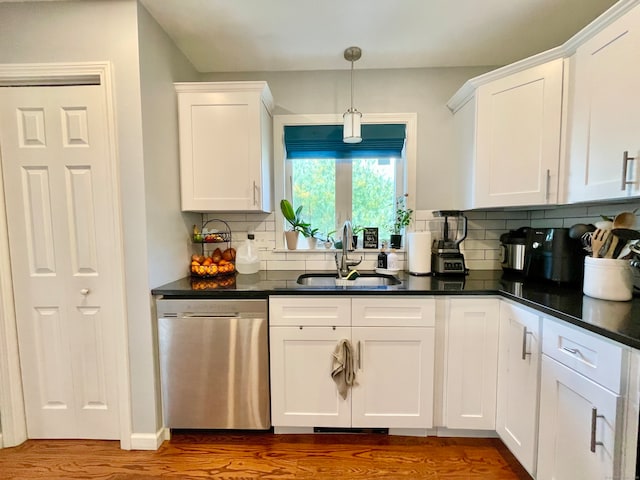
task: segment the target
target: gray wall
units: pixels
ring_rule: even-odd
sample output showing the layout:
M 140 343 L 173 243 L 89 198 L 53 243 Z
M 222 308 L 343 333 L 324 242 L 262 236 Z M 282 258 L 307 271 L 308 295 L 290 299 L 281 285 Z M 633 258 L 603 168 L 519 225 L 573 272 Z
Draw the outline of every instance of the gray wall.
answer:
M 133 433 L 154 434 L 161 428 L 155 356 L 154 319 L 150 294 L 150 287 L 184 276 L 187 264 L 186 219 L 179 213 L 177 173 L 177 124 L 172 81 L 177 80 L 197 80 L 197 74 L 145 11 L 140 11 L 140 48 L 145 58 L 139 58 L 138 33 L 138 5 L 136 0 L 87 0 L 79 2 L 0 3 L 0 63 L 34 63 L 108 61 L 112 62 L 114 87 L 123 229 L 123 241 L 125 257 L 125 282 L 122 288 L 125 293 L 129 332 L 132 416 Z
M 385 70 L 358 70 L 356 62 L 354 78 L 354 105 L 360 112 L 375 113 L 395 113 L 418 112 L 417 194 L 416 207 L 425 210 L 451 208 L 454 193 L 453 180 L 458 173 L 452 154 L 454 144 L 453 117 L 445 104 L 466 80 L 491 70 L 496 67 L 399 69 Z M 346 61 L 344 71 L 287 72 L 203 74 L 202 78 L 207 81 L 266 80 L 272 91 L 276 105 L 275 114 L 302 114 L 343 113 L 350 105 L 350 75 Z

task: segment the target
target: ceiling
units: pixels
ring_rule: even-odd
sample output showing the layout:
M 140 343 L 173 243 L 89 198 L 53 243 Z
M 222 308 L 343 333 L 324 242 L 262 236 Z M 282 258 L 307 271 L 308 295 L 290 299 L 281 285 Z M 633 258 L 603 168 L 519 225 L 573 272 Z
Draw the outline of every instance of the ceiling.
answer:
M 140 0 L 145 7 L 200 72 L 240 72 L 312 70 L 330 70 L 351 68 L 343 56 L 344 49 L 353 45 L 362 47 L 362 58 L 356 63 L 357 69 L 368 69 L 504 65 L 560 45 L 616 2 L 611 0 Z

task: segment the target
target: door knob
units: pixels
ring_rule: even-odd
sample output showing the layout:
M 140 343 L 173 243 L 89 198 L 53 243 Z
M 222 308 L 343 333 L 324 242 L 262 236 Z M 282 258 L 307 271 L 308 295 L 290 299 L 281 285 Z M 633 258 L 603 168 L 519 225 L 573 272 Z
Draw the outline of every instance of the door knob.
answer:
M 88 295 L 90 292 L 90 290 L 88 288 L 84 288 L 80 290 L 80 293 L 84 296 Z

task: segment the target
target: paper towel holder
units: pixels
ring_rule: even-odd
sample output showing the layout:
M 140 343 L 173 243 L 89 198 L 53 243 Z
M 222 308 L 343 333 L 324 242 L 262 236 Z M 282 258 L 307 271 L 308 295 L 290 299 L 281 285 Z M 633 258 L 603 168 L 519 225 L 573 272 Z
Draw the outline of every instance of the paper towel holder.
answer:
M 431 257 L 432 235 L 430 231 L 422 232 L 409 232 L 407 235 L 408 259 L 408 270 L 410 275 L 417 276 L 428 276 L 432 274 L 431 263 Z

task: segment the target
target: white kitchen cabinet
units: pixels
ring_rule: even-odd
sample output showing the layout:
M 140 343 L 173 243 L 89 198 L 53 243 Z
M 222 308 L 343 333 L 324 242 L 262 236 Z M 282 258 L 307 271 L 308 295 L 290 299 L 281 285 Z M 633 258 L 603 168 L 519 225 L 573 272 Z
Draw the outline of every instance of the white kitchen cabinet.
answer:
M 540 328 L 540 317 L 536 314 L 507 302 L 501 300 L 500 309 L 500 320 L 496 418 L 496 430 L 502 440 L 526 470 L 535 478 L 538 416 L 539 379 L 541 347 Z
M 345 400 L 339 395 L 334 382 L 330 375 L 332 368 L 332 355 L 338 342 L 344 338 L 350 339 L 350 327 L 303 327 L 271 327 L 270 332 L 270 347 L 272 422 L 275 426 L 299 427 L 304 426 L 329 427 L 349 427 L 351 420 L 351 412 L 349 399 Z
M 361 428 L 428 428 L 432 426 L 433 416 L 433 361 L 434 329 L 419 327 L 352 327 L 352 340 L 358 351 L 357 385 L 352 389 L 352 415 L 351 426 Z
M 637 6 L 578 47 L 572 62 L 573 71 L 570 92 L 569 138 L 570 142 L 567 178 L 567 193 L 569 202 L 622 198 L 639 195 L 640 145 L 640 97 L 637 92 L 640 81 L 640 64 L 637 59 L 640 48 L 640 6 Z M 624 152 L 636 160 L 623 162 Z
M 179 115 L 181 203 L 183 211 L 196 211 L 201 212 L 218 211 L 270 212 L 272 208 L 272 118 L 273 100 L 268 85 L 264 82 L 202 82 L 198 83 L 176 83 Z
M 628 350 L 617 344 L 583 330 L 545 318 L 543 328 L 538 452 L 537 480 L 553 479 L 558 480 L 620 478 L 621 453 L 625 440 L 622 425 L 626 387 L 626 378 Z
M 614 477 L 614 465 L 617 457 L 616 432 L 618 421 L 619 396 L 543 354 L 540 406 L 539 454 L 537 479 L 570 480 L 600 480 Z
M 495 430 L 497 368 L 498 352 L 499 298 L 451 298 L 449 303 L 445 337 L 444 414 L 444 426 L 450 429 Z
M 560 138 L 562 111 L 563 59 L 557 59 L 481 84 L 477 89 L 473 98 L 455 110 L 456 119 L 454 123 L 461 146 L 456 149 L 459 157 L 460 178 L 465 183 L 461 193 L 468 192 L 462 208 L 477 208 L 557 204 L 560 157 Z
M 433 299 L 403 298 L 360 298 L 316 296 L 312 297 L 270 297 L 270 325 L 272 422 L 275 427 L 335 427 L 408 429 L 425 431 L 432 426 L 433 406 L 434 344 L 435 304 Z M 356 361 L 356 384 L 350 389 L 346 400 L 340 396 L 331 376 L 332 355 L 339 341 L 345 338 L 351 340 Z

